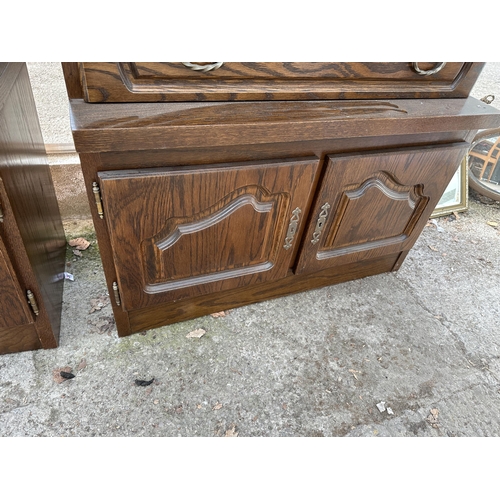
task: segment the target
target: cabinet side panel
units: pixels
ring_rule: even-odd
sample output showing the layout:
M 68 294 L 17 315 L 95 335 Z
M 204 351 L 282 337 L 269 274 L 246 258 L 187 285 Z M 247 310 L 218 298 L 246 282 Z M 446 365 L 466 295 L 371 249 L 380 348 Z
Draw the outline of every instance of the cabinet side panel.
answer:
M 45 311 L 46 315 L 37 318 L 42 344 L 51 347 L 56 347 L 54 341 L 59 334 L 65 259 L 65 237 L 55 192 L 49 167 L 47 163 L 44 145 L 26 65 L 23 64 L 14 84 L 8 93 L 2 93 L 0 79 L 0 94 L 2 98 L 0 105 L 0 174 L 13 218 L 13 227 L 6 236 L 6 243 L 11 253 L 16 271 L 26 286 L 37 288 L 39 292 L 39 307 Z M 2 77 L 11 70 L 8 66 Z M 47 321 L 44 325 L 44 316 Z

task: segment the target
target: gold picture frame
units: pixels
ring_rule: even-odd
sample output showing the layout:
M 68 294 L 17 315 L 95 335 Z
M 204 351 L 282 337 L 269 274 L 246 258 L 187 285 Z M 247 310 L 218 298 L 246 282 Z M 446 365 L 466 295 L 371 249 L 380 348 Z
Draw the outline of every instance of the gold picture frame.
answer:
M 441 217 L 452 214 L 454 212 L 460 212 L 468 209 L 468 154 L 466 154 L 463 159 L 460 165 L 441 198 L 431 216 L 431 218 Z

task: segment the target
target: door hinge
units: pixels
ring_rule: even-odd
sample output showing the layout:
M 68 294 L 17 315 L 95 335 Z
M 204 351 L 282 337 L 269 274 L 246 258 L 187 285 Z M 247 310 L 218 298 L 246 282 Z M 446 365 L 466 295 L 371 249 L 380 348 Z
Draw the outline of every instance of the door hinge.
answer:
M 31 290 L 27 290 L 26 294 L 28 299 L 29 305 L 30 305 L 32 309 L 34 314 L 37 316 L 39 315 L 39 310 L 37 302 L 32 291 Z
M 121 302 L 119 290 L 117 282 L 113 282 L 112 287 L 115 301 L 116 305 L 120 306 L 121 304 Z
M 100 189 L 97 183 L 98 182 L 93 182 L 93 188 L 92 188 L 94 195 L 98 213 L 99 217 L 102 219 L 104 218 L 103 207 L 101 197 Z

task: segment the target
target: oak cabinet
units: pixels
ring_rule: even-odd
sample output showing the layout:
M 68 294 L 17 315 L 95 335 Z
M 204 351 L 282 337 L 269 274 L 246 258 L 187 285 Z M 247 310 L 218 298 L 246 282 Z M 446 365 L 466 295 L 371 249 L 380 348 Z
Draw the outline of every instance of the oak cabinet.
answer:
M 180 63 L 67 63 L 63 64 L 70 103 L 73 135 L 81 163 L 119 336 L 255 302 L 398 269 L 418 237 L 465 154 L 477 129 L 500 127 L 500 111 L 467 96 L 483 63 L 448 63 L 434 74 L 421 76 L 410 63 L 227 63 L 206 74 L 197 74 Z M 438 63 L 420 63 L 429 72 Z
M 66 242 L 52 179 L 45 155 L 45 151 L 26 65 L 22 63 L 0 63 L 0 354 L 44 348 L 55 348 L 58 344 L 61 318 Z

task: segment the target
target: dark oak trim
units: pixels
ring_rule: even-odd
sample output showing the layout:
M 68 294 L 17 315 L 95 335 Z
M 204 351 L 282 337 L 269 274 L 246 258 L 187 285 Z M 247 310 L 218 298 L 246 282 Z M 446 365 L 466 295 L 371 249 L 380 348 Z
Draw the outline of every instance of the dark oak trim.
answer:
M 203 146 L 218 147 L 238 146 L 317 140 L 445 132 L 495 127 L 499 120 L 500 111 L 479 100 L 470 97 L 466 99 L 441 100 L 437 99 L 415 100 L 401 100 L 386 102 L 382 108 L 367 101 L 309 101 L 297 103 L 279 102 L 232 103 L 202 103 L 87 104 L 82 100 L 72 100 L 71 105 L 72 126 L 76 150 L 80 152 L 93 152 L 190 148 Z
M 82 88 L 79 66 L 79 62 L 63 62 L 61 63 L 66 84 L 69 99 L 83 99 L 84 95 Z
M 106 281 L 117 328 L 119 332 L 124 331 L 130 332 L 128 315 L 123 309 L 121 304 L 117 304 L 114 298 L 113 282 L 117 282 L 117 274 L 115 269 L 113 253 L 106 221 L 100 218 L 95 200 L 95 196 L 93 192 L 93 183 L 98 180 L 97 173 L 104 168 L 100 160 L 99 155 L 80 154 L 80 158 L 84 180 L 88 197 L 90 209 L 93 220 L 104 270 Z

